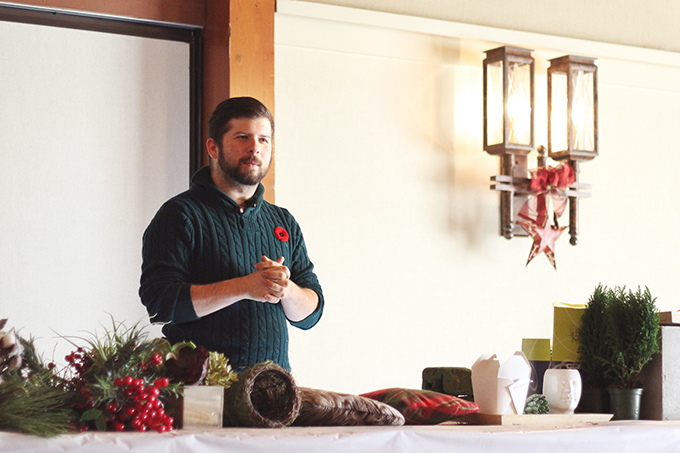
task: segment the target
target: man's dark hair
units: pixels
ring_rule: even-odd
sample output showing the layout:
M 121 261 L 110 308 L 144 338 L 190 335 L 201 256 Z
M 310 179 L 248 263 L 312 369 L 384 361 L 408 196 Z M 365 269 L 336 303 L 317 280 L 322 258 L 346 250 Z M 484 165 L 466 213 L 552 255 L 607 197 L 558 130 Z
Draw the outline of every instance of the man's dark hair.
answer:
M 235 97 L 222 101 L 215 109 L 211 115 L 208 124 L 208 137 L 220 143 L 223 135 L 227 132 L 229 123 L 232 119 L 243 118 L 247 118 L 254 119 L 263 117 L 269 119 L 273 135 L 274 130 L 274 122 L 272 114 L 266 106 L 256 99 L 249 97 Z

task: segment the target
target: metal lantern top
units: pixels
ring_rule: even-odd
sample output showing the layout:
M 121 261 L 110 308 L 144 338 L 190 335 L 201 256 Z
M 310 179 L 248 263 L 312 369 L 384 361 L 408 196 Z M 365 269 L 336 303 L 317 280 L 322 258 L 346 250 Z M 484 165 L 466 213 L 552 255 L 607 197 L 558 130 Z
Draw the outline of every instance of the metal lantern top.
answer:
M 483 63 L 484 97 L 484 150 L 493 155 L 514 154 L 526 155 L 534 149 L 534 60 L 531 54 L 532 50 L 509 46 L 504 46 L 484 52 L 486 57 Z
M 585 160 L 594 158 L 598 155 L 597 123 L 597 68 L 593 58 L 569 55 L 551 60 L 548 70 L 548 155 L 555 160 Z

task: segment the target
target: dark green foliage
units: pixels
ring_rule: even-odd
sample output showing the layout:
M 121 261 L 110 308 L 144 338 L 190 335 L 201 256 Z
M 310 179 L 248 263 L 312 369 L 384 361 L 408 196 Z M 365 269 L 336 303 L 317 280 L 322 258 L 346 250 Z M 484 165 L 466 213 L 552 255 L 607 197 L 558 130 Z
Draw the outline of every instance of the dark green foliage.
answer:
M 156 353 L 165 353 L 171 348 L 164 339 L 148 339 L 148 333 L 142 330 L 137 323 L 128 328 L 112 319 L 112 328 L 99 337 L 94 335 L 88 339 L 83 339 L 87 347 L 78 349 L 82 358 L 81 366 L 78 371 L 79 377 L 85 382 L 95 382 L 99 379 L 111 382 L 117 377 L 147 375 L 152 379 L 158 377 L 159 366 L 146 368 L 143 364 L 148 363 L 151 357 Z M 76 346 L 70 339 L 66 339 Z
M 616 386 L 627 388 L 635 388 L 638 374 L 655 353 L 659 352 L 658 337 L 659 328 L 657 311 L 655 305 L 655 300 L 651 295 L 647 287 L 643 292 L 639 287 L 636 292 L 626 291 L 624 287 L 614 289 L 615 296 L 611 300 L 608 309 L 610 319 L 607 331 L 607 341 L 613 352 L 610 371 Z
M 607 333 L 607 316 L 606 311 L 609 303 L 611 290 L 605 288 L 601 285 L 598 285 L 589 300 L 588 304 L 584 310 L 581 319 L 581 325 L 577 333 L 579 344 L 578 350 L 580 367 L 585 373 L 585 385 L 595 388 L 605 388 L 612 383 L 612 378 L 609 376 L 607 358 L 613 355 L 610 344 L 606 341 Z
M 586 384 L 598 388 L 613 387 L 632 388 L 636 386 L 637 377 L 645 364 L 659 351 L 658 336 L 659 328 L 657 311 L 655 301 L 648 288 L 632 291 L 620 286 L 610 289 L 599 285 L 595 290 L 581 318 L 581 326 L 578 332 L 580 365 L 586 375 Z
M 24 352 L 21 368 L 16 370 L 4 373 L 0 384 L 0 430 L 10 431 L 47 437 L 64 433 L 69 430 L 72 414 L 67 402 L 69 395 L 63 385 L 63 380 L 54 374 L 52 370 L 44 365 L 40 356 L 36 353 L 33 339 L 26 340 L 19 337 Z

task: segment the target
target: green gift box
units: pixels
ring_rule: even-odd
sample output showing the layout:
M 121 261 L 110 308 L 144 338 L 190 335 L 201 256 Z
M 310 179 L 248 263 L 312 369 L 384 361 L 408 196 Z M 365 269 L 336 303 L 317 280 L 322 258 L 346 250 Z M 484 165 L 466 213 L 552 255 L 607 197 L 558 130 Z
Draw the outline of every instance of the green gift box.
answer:
M 551 352 L 550 339 L 536 338 L 524 338 L 522 341 L 522 351 L 529 361 L 551 361 Z
M 578 354 L 578 342 L 576 337 L 576 333 L 581 323 L 581 317 L 586 304 L 576 304 L 554 303 L 552 357 L 552 362 L 577 362 L 579 357 Z

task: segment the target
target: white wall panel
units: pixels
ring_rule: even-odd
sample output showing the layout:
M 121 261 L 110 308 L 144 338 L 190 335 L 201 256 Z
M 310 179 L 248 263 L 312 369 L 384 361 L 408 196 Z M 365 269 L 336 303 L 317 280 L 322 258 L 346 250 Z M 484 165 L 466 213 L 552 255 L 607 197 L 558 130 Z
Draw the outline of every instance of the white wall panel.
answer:
M 9 317 L 9 326 L 22 327 L 22 335 L 39 337 L 37 345 L 47 358 L 52 358 L 53 344 L 60 343 L 55 357 L 59 362 L 72 347 L 55 336 L 85 336 L 110 326 L 109 314 L 128 325 L 138 322 L 149 324 L 137 293 L 140 273 L 142 232 L 164 199 L 189 187 L 189 44 L 178 42 L 0 21 L 0 317 Z

